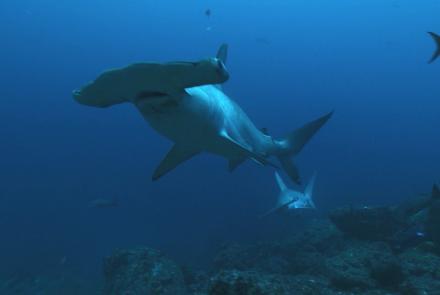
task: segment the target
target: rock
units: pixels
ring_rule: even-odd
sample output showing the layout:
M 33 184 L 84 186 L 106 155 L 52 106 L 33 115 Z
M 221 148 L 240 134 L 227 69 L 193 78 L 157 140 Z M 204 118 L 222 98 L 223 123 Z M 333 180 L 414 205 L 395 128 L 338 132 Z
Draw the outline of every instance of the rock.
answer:
M 422 246 L 408 250 L 400 255 L 399 257 L 402 262 L 403 270 L 407 277 L 406 281 L 400 286 L 401 294 L 406 295 L 433 294 L 439 294 L 440 286 L 440 257 L 433 253 L 424 251 Z
M 429 212 L 426 224 L 426 229 L 430 237 L 435 244 L 439 253 L 440 253 L 440 200 L 437 200 L 433 201 L 430 208 L 429 207 Z
M 36 295 L 59 295 L 61 294 L 66 295 L 89 294 L 99 294 L 99 290 L 100 288 L 97 283 L 90 278 L 84 278 L 77 275 L 63 273 L 65 274 L 52 274 L 38 275 L 26 272 L 19 272 L 7 277 L 0 277 L 0 294 L 5 295 L 9 294 Z
M 397 258 L 390 252 L 389 248 L 385 247 L 385 251 L 379 254 L 375 252 L 375 256 L 369 262 L 369 269 L 371 278 L 375 280 L 379 287 L 383 287 L 387 288 L 396 289 L 399 285 L 405 278 L 402 268 Z
M 288 262 L 285 254 L 279 243 L 272 242 L 274 243 L 259 243 L 252 245 L 240 245 L 236 244 L 226 245 L 219 251 L 214 260 L 214 270 L 218 271 L 221 270 L 229 270 L 233 269 L 238 270 L 257 270 L 280 274 L 288 272 Z
M 219 273 L 211 278 L 208 290 L 208 295 L 278 295 L 299 294 L 297 295 L 308 294 L 312 295 L 326 294 L 330 295 L 335 293 L 329 289 L 326 281 L 319 278 L 304 276 L 291 276 L 267 274 L 255 271 L 248 271 L 228 270 Z
M 432 277 L 426 276 L 420 276 L 418 277 L 411 277 L 405 282 L 401 286 L 400 293 L 398 294 L 405 295 L 429 295 L 433 294 L 434 295 L 439 294 L 440 286 L 440 280 L 433 280 Z
M 316 275 L 321 275 L 325 273 L 325 255 L 333 254 L 342 248 L 343 243 L 342 236 L 331 223 L 322 221 L 316 221 L 304 230 L 283 241 L 259 243 L 245 246 L 235 244 L 224 246 L 214 260 L 214 270 L 256 270 L 268 273 L 297 275 L 301 274 Z
M 168 295 L 175 295 L 186 294 L 186 288 L 184 282 L 184 278 L 181 269 L 172 261 L 158 251 L 147 248 L 140 248 L 131 250 L 118 250 L 109 257 L 104 260 L 104 273 L 105 279 L 104 294 L 109 295 Z
M 386 207 L 363 207 L 361 208 L 342 208 L 334 210 L 330 215 L 330 219 L 337 227 L 340 230 L 349 237 L 363 240 L 374 241 L 385 241 L 404 228 L 402 222 L 394 214 L 393 209 Z
M 433 253 L 427 252 L 422 250 L 421 251 L 422 247 L 418 247 L 420 248 L 411 249 L 401 254 L 399 257 L 402 262 L 403 271 L 408 275 L 414 277 L 427 276 L 431 277 L 436 280 L 440 280 L 440 256 Z
M 207 291 L 209 278 L 208 274 L 203 271 L 199 270 L 194 270 L 189 267 L 182 267 L 182 271 L 184 276 L 184 280 L 189 294 L 194 295 L 206 295 Z
M 344 248 L 345 241 L 342 236 L 333 223 L 326 219 L 316 219 L 311 222 L 308 225 L 303 231 L 299 231 L 296 235 L 294 235 L 284 243 L 284 247 L 290 249 L 291 254 L 294 254 L 299 249 L 310 252 L 318 252 L 326 256 L 335 254 Z
M 368 290 L 385 287 L 388 288 L 397 288 L 404 278 L 401 267 L 398 261 L 387 244 L 379 242 L 374 243 L 362 242 L 353 242 L 346 250 L 335 256 L 327 259 L 327 263 L 328 274 L 332 285 L 336 288 L 343 290 L 352 290 L 356 291 L 363 290 Z

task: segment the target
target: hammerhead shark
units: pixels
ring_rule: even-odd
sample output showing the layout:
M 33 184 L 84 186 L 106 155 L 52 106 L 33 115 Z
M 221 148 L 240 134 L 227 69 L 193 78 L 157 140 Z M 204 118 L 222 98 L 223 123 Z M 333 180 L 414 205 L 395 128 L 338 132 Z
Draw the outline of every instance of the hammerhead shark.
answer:
M 270 155 L 277 157 L 282 167 L 294 182 L 300 183 L 299 173 L 291 158 L 299 153 L 305 145 L 313 136 L 331 117 L 331 112 L 309 123 L 280 139 L 274 139 L 263 129 L 257 128 L 237 103 L 226 95 L 220 85 L 230 78 L 225 65 L 227 58 L 227 45 L 223 44 L 219 49 L 216 57 L 201 60 L 197 62 L 141 63 L 137 63 L 104 72 L 95 80 L 80 89 L 73 92 L 74 99 L 81 104 L 102 108 L 125 102 L 134 104 L 146 121 L 158 132 L 174 142 L 173 146 L 154 172 L 152 179 L 156 180 L 201 152 L 208 152 L 222 156 L 229 161 L 229 170 L 232 171 L 247 159 L 263 165 L 278 166 L 269 160 Z
M 280 190 L 277 202 L 274 208 L 273 208 L 259 217 L 265 217 L 274 213 L 279 212 L 292 210 L 299 209 L 316 209 L 315 203 L 313 201 L 313 193 L 316 176 L 316 174 L 313 175 L 305 189 L 304 192 L 297 191 L 292 189 L 289 189 L 280 176 L 276 171 L 275 173 L 276 181 Z

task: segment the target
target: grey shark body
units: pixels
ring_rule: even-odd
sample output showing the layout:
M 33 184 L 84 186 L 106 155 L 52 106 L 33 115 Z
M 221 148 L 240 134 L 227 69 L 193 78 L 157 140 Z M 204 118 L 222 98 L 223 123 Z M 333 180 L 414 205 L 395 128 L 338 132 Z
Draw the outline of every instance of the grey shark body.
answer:
M 303 209 L 317 209 L 313 201 L 313 192 L 316 176 L 316 174 L 313 175 L 305 189 L 304 192 L 294 190 L 288 188 L 280 176 L 276 171 L 275 173 L 276 181 L 280 190 L 277 201 L 275 207 L 270 210 L 266 213 L 260 217 L 264 217 L 274 213 L 281 212 L 285 212 L 290 210 Z
M 244 161 L 250 159 L 262 165 L 273 165 L 269 160 L 269 156 L 277 156 L 289 176 L 296 182 L 300 181 L 298 172 L 290 158 L 298 153 L 308 141 L 330 118 L 330 113 L 308 124 L 279 140 L 274 139 L 257 128 L 241 108 L 223 92 L 220 85 L 228 79 L 229 75 L 224 64 L 227 57 L 227 46 L 222 44 L 218 52 L 217 57 L 193 63 L 183 62 L 176 62 L 164 64 L 148 63 L 137 64 L 106 72 L 80 90 L 74 91 L 74 98 L 80 103 L 97 107 L 104 107 L 123 102 L 132 102 L 148 123 L 159 133 L 173 141 L 174 145 L 159 165 L 152 177 L 156 180 L 183 162 L 202 152 L 208 152 L 222 156 L 229 161 L 229 169 L 232 171 Z

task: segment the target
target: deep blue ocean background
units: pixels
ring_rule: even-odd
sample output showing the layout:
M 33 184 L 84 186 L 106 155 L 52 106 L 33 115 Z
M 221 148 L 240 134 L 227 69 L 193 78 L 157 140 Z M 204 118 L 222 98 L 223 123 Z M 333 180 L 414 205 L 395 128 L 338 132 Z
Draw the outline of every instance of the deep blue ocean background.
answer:
M 224 86 L 225 92 L 237 101 L 259 127 L 266 127 L 273 136 L 280 136 L 334 109 L 335 115 L 306 147 L 296 160 L 306 183 L 314 171 L 318 172 L 315 194 L 316 205 L 324 212 L 337 206 L 391 204 L 429 190 L 433 182 L 440 180 L 440 62 L 427 65 L 435 46 L 426 31 L 440 31 L 440 1 L 379 0 L 297 1 L 276 0 L 144 1 L 99 0 L 94 1 L 4 0 L 0 2 L 0 137 L 0 274 L 14 271 L 51 272 L 64 268 L 84 274 L 100 276 L 102 258 L 116 248 L 144 245 L 162 250 L 179 262 L 204 267 L 221 243 L 232 241 L 252 241 L 269 238 L 276 230 L 276 222 L 259 220 L 257 216 L 272 206 L 278 193 L 272 169 L 248 162 L 230 175 L 225 159 L 205 153 L 187 162 L 159 181 L 151 182 L 152 172 L 171 146 L 170 142 L 151 129 L 132 105 L 119 105 L 105 110 L 78 105 L 71 96 L 72 91 L 93 79 L 104 70 L 140 61 L 196 60 L 214 55 L 222 41 L 230 45 L 228 68 L 232 77 Z M 89 202 L 98 198 L 116 198 L 120 204 L 118 208 L 95 210 L 88 208 Z M 211 18 L 204 15 L 207 8 L 212 10 Z

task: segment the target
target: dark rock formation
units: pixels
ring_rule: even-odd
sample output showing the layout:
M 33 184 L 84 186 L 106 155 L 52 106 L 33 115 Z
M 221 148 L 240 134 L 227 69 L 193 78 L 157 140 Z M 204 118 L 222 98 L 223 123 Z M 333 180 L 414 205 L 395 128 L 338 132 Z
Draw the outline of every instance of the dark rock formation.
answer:
M 404 276 L 399 262 L 387 244 L 378 242 L 374 243 L 358 242 L 354 242 L 338 255 L 327 259 L 327 265 L 329 277 L 333 286 L 338 289 L 359 291 L 362 290 L 369 290 L 377 288 L 385 288 L 396 289 L 404 279 Z
M 146 248 L 141 248 L 130 250 L 118 250 L 111 256 L 105 259 L 104 264 L 104 273 L 105 279 L 104 294 L 107 295 L 169 295 L 175 295 L 186 294 L 186 288 L 184 282 L 184 277 L 180 268 L 172 261 L 163 255 L 158 251 Z
M 433 242 L 425 242 L 398 252 L 394 251 L 388 242 L 349 238 L 341 234 L 328 220 L 316 220 L 305 229 L 281 240 L 264 242 L 248 245 L 235 244 L 223 247 L 216 257 L 210 272 L 195 271 L 188 268 L 179 267 L 157 251 L 145 248 L 115 252 L 112 256 L 106 259 L 104 268 L 105 280 L 104 294 L 133 295 L 155 294 L 227 295 L 288 295 L 292 294 L 343 295 L 361 294 L 372 295 L 397 295 L 440 294 L 440 259 Z M 385 231 L 392 235 L 392 231 L 383 230 L 380 237 L 388 241 Z
M 334 211 L 330 214 L 331 221 L 344 233 L 350 237 L 364 240 L 375 241 L 383 241 L 388 239 L 402 229 L 402 221 L 395 216 L 393 209 L 386 207 L 364 207 L 360 208 L 341 208 Z
M 99 294 L 100 286 L 93 278 L 86 278 L 82 277 L 77 274 L 60 273 L 54 274 L 56 273 L 41 275 L 40 273 L 39 275 L 26 272 L 19 272 L 6 276 L 0 277 L 0 294 L 5 295 L 33 295 L 37 294 L 52 295 L 67 295 L 90 294 Z
M 283 241 L 268 242 L 249 245 L 240 245 L 234 244 L 224 246 L 214 260 L 214 270 L 256 270 L 274 274 L 284 274 L 295 275 L 300 274 L 317 275 L 325 273 L 325 259 L 326 255 L 331 255 L 338 252 L 343 246 L 343 242 L 342 237 L 332 224 L 327 221 L 319 220 L 310 224 L 308 228 Z
M 427 218 L 426 227 L 427 233 L 432 241 L 435 243 L 438 251 L 440 254 L 440 200 L 435 200 L 429 209 Z
M 407 248 L 412 248 L 426 240 L 431 240 L 436 246 L 440 254 L 440 191 L 435 184 L 431 195 L 420 196 L 407 200 L 396 206 L 384 207 L 341 208 L 333 211 L 330 215 L 330 219 L 337 227 L 342 232 L 349 237 L 369 241 L 387 241 L 397 251 L 403 251 Z
M 208 290 L 208 295 L 264 295 L 311 294 L 336 294 L 327 288 L 327 283 L 325 280 L 313 277 L 303 276 L 292 276 L 268 274 L 255 271 L 244 271 L 231 270 L 220 272 L 211 278 Z
M 402 294 L 414 295 L 423 294 L 440 294 L 440 256 L 433 253 L 427 252 L 421 247 L 416 247 L 418 248 L 411 249 L 403 253 L 399 257 L 403 270 L 407 278 L 406 282 L 402 286 Z

